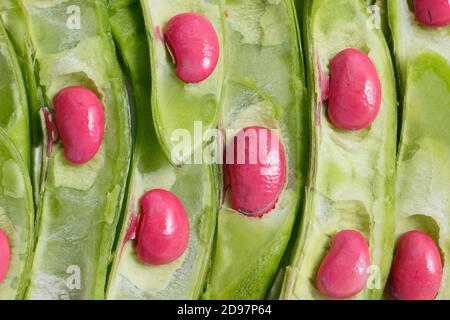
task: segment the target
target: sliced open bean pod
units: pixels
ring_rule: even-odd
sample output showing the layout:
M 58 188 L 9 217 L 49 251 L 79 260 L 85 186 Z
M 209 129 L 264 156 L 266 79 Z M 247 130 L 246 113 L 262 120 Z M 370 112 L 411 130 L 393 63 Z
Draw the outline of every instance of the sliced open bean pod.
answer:
M 392 31 L 402 95 L 402 127 L 396 177 L 396 239 L 402 244 L 401 237 L 409 232 L 417 230 L 431 237 L 440 252 L 442 261 L 442 280 L 436 299 L 450 299 L 450 250 L 447 245 L 450 240 L 448 235 L 450 211 L 450 131 L 449 127 L 450 119 L 450 26 L 439 28 L 425 28 L 414 21 L 414 13 L 407 0 L 388 2 L 389 21 Z M 424 251 L 418 247 L 412 252 L 399 251 L 401 265 L 405 266 L 400 257 L 408 255 L 412 259 L 417 259 L 418 265 L 410 266 L 418 271 L 425 271 L 419 264 L 424 262 Z M 411 297 L 399 290 L 393 293 L 399 298 L 434 298 L 436 287 L 431 290 L 424 288 L 424 292 L 410 291 Z M 394 261 L 393 273 L 400 272 Z M 439 282 L 433 276 L 433 282 L 433 286 Z M 406 268 L 399 269 L 408 272 Z M 412 289 L 415 284 L 411 283 Z
M 38 234 L 27 297 L 31 299 L 104 299 L 106 277 L 128 175 L 131 147 L 131 125 L 128 98 L 121 70 L 119 66 L 109 28 L 106 4 L 103 0 L 83 1 L 80 16 L 82 23 L 89 26 L 80 29 L 67 27 L 67 11 L 69 4 L 61 1 L 51 1 L 22 0 L 21 7 L 24 11 L 24 30 L 31 40 L 34 63 L 33 75 L 37 80 L 37 87 L 50 111 L 54 112 L 53 98 L 63 89 L 74 86 L 82 86 L 97 94 L 103 107 L 105 118 L 105 132 L 101 146 L 94 158 L 87 163 L 76 166 L 66 160 L 61 141 L 54 143 L 50 155 L 43 149 L 43 161 L 41 199 L 38 210 Z M 48 132 L 44 126 L 43 134 Z
M 366 1 L 342 0 L 305 1 L 303 9 L 304 35 L 309 73 L 309 83 L 311 135 L 311 159 L 305 206 L 297 240 L 286 273 L 281 295 L 282 299 L 303 299 L 348 298 L 354 294 L 354 299 L 379 299 L 383 294 L 383 287 L 388 275 L 393 247 L 393 218 L 394 176 L 397 134 L 397 107 L 395 78 L 389 50 L 382 31 L 373 26 L 371 12 Z M 350 81 L 371 79 L 369 83 L 376 82 L 376 77 L 381 80 L 382 99 L 378 115 L 369 127 L 356 131 L 339 130 L 327 117 L 327 104 L 323 102 L 323 80 L 329 76 L 333 61 L 339 53 L 349 48 L 357 49 L 356 60 L 350 61 L 346 68 L 358 61 L 364 65 L 357 64 L 350 66 L 359 77 Z M 365 238 L 368 244 L 370 267 L 366 258 L 362 266 L 368 274 L 368 286 L 362 286 L 363 275 L 352 287 L 351 271 L 342 272 L 334 278 L 336 287 L 328 289 L 319 281 L 318 285 L 311 281 L 318 273 L 332 236 L 342 230 L 355 230 Z M 361 82 L 355 86 L 349 86 L 347 94 L 351 98 L 355 93 L 351 90 L 357 90 L 357 95 L 361 98 Z M 351 257 L 344 254 L 342 258 L 348 258 L 349 267 L 353 265 Z M 346 290 L 339 291 L 337 283 L 342 283 Z M 338 259 L 325 260 L 326 265 Z M 371 68 L 367 57 L 375 67 Z M 330 98 L 333 90 L 330 86 Z
M 190 164 L 197 161 L 192 159 L 195 153 L 200 153 L 207 141 L 203 141 L 203 133 L 218 126 L 223 79 L 223 57 L 218 51 L 222 47 L 223 37 L 223 19 L 218 0 L 208 1 L 195 1 L 175 0 L 171 1 L 151 0 L 141 0 L 146 27 L 149 40 L 152 80 L 152 106 L 154 124 L 159 141 L 168 159 L 175 165 Z M 177 30 L 171 30 L 179 21 L 180 14 L 186 14 L 190 17 L 202 17 L 198 22 L 186 27 L 178 25 Z M 184 144 L 179 140 L 186 136 L 191 137 L 189 143 Z M 199 64 L 202 65 L 203 70 L 198 70 Z M 197 82 L 207 76 L 204 81 Z M 184 39 L 174 39 L 180 36 Z M 188 41 L 192 37 L 192 42 Z M 173 32 L 177 31 L 176 36 Z
M 114 36 L 124 62 L 127 67 L 135 99 L 135 142 L 130 176 L 124 222 L 115 253 L 107 290 L 107 299 L 158 300 L 163 299 L 198 299 L 203 291 L 211 256 L 219 199 L 219 188 L 213 167 L 208 165 L 189 165 L 181 167 L 175 167 L 171 165 L 160 146 L 152 121 L 150 84 L 151 80 L 150 67 L 150 59 L 141 7 L 138 0 L 131 1 L 113 0 L 110 5 L 110 19 Z M 163 188 L 176 195 L 184 207 L 189 219 L 189 240 L 187 248 L 181 257 L 172 262 L 162 265 L 149 265 L 140 261 L 136 251 L 136 227 L 139 223 L 140 201 L 147 190 Z M 152 86 L 153 90 L 165 90 L 157 86 Z M 158 10 L 174 9 L 164 6 Z M 179 4 L 186 5 L 187 1 L 178 1 Z M 169 14 L 177 14 L 171 10 Z M 164 5 L 167 1 L 160 1 Z
M 255 167 L 233 164 L 230 171 L 231 181 L 231 199 L 227 196 L 219 214 L 215 250 L 209 281 L 203 299 L 260 299 L 264 298 L 273 281 L 288 243 L 296 218 L 305 180 L 306 162 L 307 129 L 305 103 L 304 71 L 293 2 L 289 0 L 266 2 L 257 0 L 238 1 L 223 0 L 222 5 L 225 21 L 225 46 L 230 54 L 227 58 L 222 120 L 222 128 L 225 133 L 225 143 L 228 147 L 239 131 L 251 127 L 267 128 L 279 138 L 279 148 L 266 149 L 267 144 L 259 140 L 263 156 Z M 268 182 L 258 169 L 269 169 L 266 173 L 274 174 L 274 184 Z M 260 214 L 265 213 L 261 218 L 247 216 L 248 212 Z M 246 169 L 253 171 L 249 175 L 245 174 Z M 267 159 L 266 165 L 260 165 Z M 246 185 L 248 194 L 244 194 Z
M 0 175 L 1 179 L 0 206 L 0 300 L 22 299 L 24 295 L 29 275 L 29 267 L 33 254 L 33 228 L 34 210 L 31 186 L 29 177 L 30 169 L 30 137 L 29 114 L 25 84 L 20 67 L 18 58 L 3 23 L 3 2 L 0 6 L 0 73 L 0 140 Z
M 338 53 L 331 61 L 330 66 L 331 81 L 329 86 L 328 115 L 331 121 L 337 128 L 345 130 L 357 130 L 366 128 L 375 120 L 380 111 L 381 99 L 381 85 L 377 70 L 368 56 L 359 50 L 352 48 L 347 48 Z
M 4 280 L 9 270 L 10 260 L 10 251 L 11 251 L 10 247 L 10 243 L 8 237 L 4 232 L 4 231 L 0 229 L 0 285 Z
M 26 89 L 18 58 L 17 57 L 14 48 L 4 27 L 2 19 L 0 19 L 0 73 L 1 77 L 0 94 L 0 106 L 1 110 L 0 119 L 0 127 L 4 128 L 20 152 L 26 166 L 30 168 L 30 131 L 28 103 Z
M 28 169 L 23 161 L 22 156 L 7 132 L 0 128 L 0 172 L 2 191 L 0 194 L 0 300 L 4 300 L 23 299 L 27 287 L 30 275 L 30 265 L 33 255 L 34 227 L 34 210 L 32 190 Z

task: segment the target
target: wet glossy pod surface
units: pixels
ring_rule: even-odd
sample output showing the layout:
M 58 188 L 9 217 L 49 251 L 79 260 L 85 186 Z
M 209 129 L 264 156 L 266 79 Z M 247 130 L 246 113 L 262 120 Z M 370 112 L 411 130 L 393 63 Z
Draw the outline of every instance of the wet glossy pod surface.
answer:
M 176 75 L 183 81 L 187 83 L 198 83 L 208 78 L 216 68 L 219 58 L 220 50 L 218 38 L 214 27 L 208 19 L 201 15 L 194 13 L 184 13 L 176 16 L 169 20 L 164 32 L 164 38 L 173 57 L 176 68 Z
M 334 57 L 331 63 L 331 81 L 329 89 L 329 97 L 328 114 L 331 121 L 337 128 L 345 130 L 358 130 L 368 127 L 375 119 L 379 113 L 381 102 L 381 85 L 376 68 L 368 56 L 362 52 L 354 48 L 350 48 L 342 51 Z
M 440 27 L 445 26 L 450 24 L 450 2 L 447 0 L 414 0 L 414 11 L 417 21 L 425 26 L 432 27 Z
M 368 277 L 368 269 L 370 265 L 370 255 L 368 245 L 365 239 L 359 232 L 351 230 L 340 231 L 333 239 L 332 245 L 320 267 L 316 279 L 316 285 L 321 294 L 328 298 L 339 299 L 351 298 L 360 292 L 365 287 Z
M 442 279 L 442 263 L 439 251 L 433 239 L 423 232 L 417 231 L 412 231 L 402 235 L 398 241 L 396 254 L 394 258 L 390 277 L 389 288 L 389 293 L 394 299 L 405 300 L 431 300 L 435 298 L 439 291 Z
M 62 90 L 55 96 L 53 101 L 55 112 L 56 123 L 60 137 L 64 146 L 64 153 L 67 160 L 75 164 L 82 164 L 88 162 L 97 154 L 103 139 L 105 122 L 103 108 L 101 103 L 97 96 L 91 91 L 83 87 L 69 87 Z
M 159 189 L 147 192 L 141 200 L 141 212 L 136 241 L 137 241 L 136 251 L 141 261 L 151 265 L 158 265 L 170 263 L 180 257 L 185 251 L 188 245 L 189 239 L 189 221 L 183 205 L 177 197 L 172 193 L 165 190 Z
M 260 127 L 247 127 L 239 132 L 233 140 L 232 150 L 227 150 L 233 154 L 227 156 L 227 161 L 232 160 L 231 163 L 226 165 L 226 170 L 229 175 L 231 192 L 230 200 L 232 208 L 244 214 L 251 216 L 261 216 L 270 211 L 274 208 L 278 200 L 280 194 L 284 186 L 286 175 L 286 167 L 284 149 L 277 135 L 269 129 Z
M 49 0 L 44 2 L 36 0 L 21 0 L 20 7 L 23 11 L 24 37 L 21 41 L 28 41 L 34 56 L 30 77 L 36 78 L 40 97 L 50 110 L 54 112 L 51 102 L 60 91 L 68 87 L 86 87 L 97 95 L 103 107 L 105 125 L 104 136 L 100 148 L 93 159 L 82 165 L 74 165 L 66 159 L 62 143 L 54 143 L 51 154 L 42 154 L 42 174 L 38 212 L 38 234 L 26 298 L 58 300 L 101 299 L 105 298 L 105 285 L 118 223 L 122 210 L 122 202 L 125 192 L 131 153 L 132 139 L 129 102 L 122 71 L 118 62 L 108 20 L 106 0 L 74 0 L 70 4 L 65 1 Z M 83 28 L 67 28 L 69 6 L 81 8 L 79 15 Z M 41 163 L 37 158 L 35 165 Z

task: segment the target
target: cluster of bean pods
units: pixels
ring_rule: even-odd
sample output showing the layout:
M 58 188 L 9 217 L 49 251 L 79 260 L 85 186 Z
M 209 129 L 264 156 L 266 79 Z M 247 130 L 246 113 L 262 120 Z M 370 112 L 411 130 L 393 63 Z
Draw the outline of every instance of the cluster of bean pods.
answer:
M 218 299 L 222 300 L 277 299 L 381 299 L 414 300 L 450 299 L 449 251 L 450 183 L 450 4 L 449 0 L 239 0 L 0 0 L 0 284 L 0 299 Z

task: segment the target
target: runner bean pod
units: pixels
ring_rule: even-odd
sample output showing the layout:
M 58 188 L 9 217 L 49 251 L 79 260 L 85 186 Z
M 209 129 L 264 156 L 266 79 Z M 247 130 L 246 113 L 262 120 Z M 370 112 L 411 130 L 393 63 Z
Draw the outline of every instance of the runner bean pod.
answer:
M 389 49 L 382 31 L 373 24 L 374 18 L 365 0 L 316 0 L 303 2 L 303 27 L 309 74 L 309 85 L 311 137 L 311 155 L 309 177 L 306 189 L 305 207 L 295 246 L 285 273 L 285 279 L 281 291 L 280 299 L 318 299 L 333 298 L 378 299 L 383 296 L 383 288 L 387 278 L 393 249 L 394 221 L 394 181 L 397 134 L 397 107 L 395 77 Z M 375 98 L 377 90 L 381 95 L 381 105 L 377 116 L 368 108 L 360 111 L 371 114 L 366 120 L 374 120 L 370 126 L 364 127 L 371 121 L 363 121 L 359 131 L 339 130 L 327 116 L 332 99 L 327 103 L 324 79 L 329 78 L 334 59 L 344 50 L 351 50 L 347 58 L 356 60 L 347 61 L 359 79 L 368 79 L 375 85 L 380 78 L 380 92 L 375 86 L 369 90 Z M 339 279 L 352 274 L 341 272 L 334 280 L 342 284 L 329 291 L 320 283 L 310 281 L 318 274 L 321 265 L 328 265 L 330 257 L 326 255 L 332 238 L 344 230 L 355 230 L 367 241 L 368 256 L 361 265 L 363 269 L 354 288 L 350 279 Z M 349 86 L 347 92 L 334 92 L 349 97 L 353 95 L 361 97 L 361 86 L 359 82 L 356 86 Z M 344 251 L 333 251 L 333 261 L 349 258 Z M 365 257 L 367 248 L 361 245 L 356 247 L 355 256 Z M 330 86 L 330 99 L 334 93 Z M 352 124 L 347 129 L 356 128 Z M 367 283 L 363 281 L 367 275 Z

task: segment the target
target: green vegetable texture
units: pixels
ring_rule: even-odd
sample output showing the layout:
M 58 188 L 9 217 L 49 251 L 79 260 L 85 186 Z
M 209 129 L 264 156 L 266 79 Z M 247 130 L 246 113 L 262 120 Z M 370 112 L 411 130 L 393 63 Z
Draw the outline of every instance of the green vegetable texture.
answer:
M 10 37 L 16 53 L 19 64 L 22 70 L 23 77 L 25 81 L 25 87 L 28 100 L 29 118 L 29 125 L 31 130 L 31 134 L 29 141 L 32 147 L 28 151 L 31 160 L 26 160 L 31 164 L 26 163 L 30 168 L 35 203 L 36 207 L 39 203 L 40 197 L 41 164 L 42 146 L 42 137 L 39 110 L 45 103 L 40 89 L 37 85 L 36 79 L 34 75 L 35 62 L 33 58 L 30 35 L 28 31 L 29 29 L 28 22 L 25 18 L 25 14 L 21 0 L 4 0 L 0 2 L 0 14 L 4 22 L 5 27 Z M 25 135 L 25 131 L 20 133 Z M 30 135 L 29 130 L 26 134 Z
M 0 128 L 0 178 L 1 182 L 0 193 L 0 228 L 6 235 L 9 241 L 10 249 L 10 255 L 9 268 L 6 277 L 0 285 L 0 300 L 22 299 L 29 281 L 29 269 L 33 254 L 33 231 L 34 209 L 31 184 L 29 176 L 30 156 L 29 114 L 25 86 L 18 60 L 11 42 L 4 27 L 3 21 L 0 17 Z
M 32 260 L 33 240 L 33 228 L 34 210 L 31 184 L 27 169 L 20 153 L 15 144 L 5 130 L 0 128 L 0 177 L 1 181 L 0 206 L 0 229 L 5 233 L 9 240 L 11 256 L 10 257 L 9 269 L 6 277 L 0 285 L 0 300 L 22 299 L 28 284 L 30 264 Z
M 396 190 L 396 238 L 408 231 L 419 230 L 426 233 L 434 239 L 441 252 L 443 267 L 442 287 L 436 299 L 450 299 L 449 275 L 450 267 L 448 262 L 450 255 L 448 234 L 450 211 L 450 101 L 450 26 L 435 29 L 423 27 L 416 20 L 407 0 L 388 2 L 389 21 L 392 32 L 398 71 L 400 78 L 403 101 L 402 130 L 397 167 Z
M 255 0 L 233 1 L 221 2 L 225 20 L 225 77 L 223 107 L 221 121 L 224 132 L 236 131 L 249 126 L 260 126 L 277 131 L 286 152 L 287 181 L 281 193 L 275 208 L 260 218 L 248 217 L 232 209 L 227 198 L 219 213 L 215 249 L 211 273 L 203 299 L 262 299 L 272 284 L 282 257 L 286 249 L 297 215 L 305 178 L 307 124 L 304 109 L 306 96 L 303 64 L 293 2 L 289 1 L 267 1 Z M 228 144 L 235 134 L 229 134 L 225 137 Z
M 33 55 L 35 80 L 47 107 L 52 111 L 52 98 L 62 89 L 70 86 L 81 85 L 87 87 L 98 95 L 103 105 L 105 114 L 105 134 L 101 148 L 95 158 L 86 164 L 77 166 L 68 163 L 64 156 L 62 144 L 58 141 L 52 146 L 48 136 L 44 134 L 43 163 L 40 202 L 38 210 L 37 241 L 27 294 L 28 299 L 103 299 L 108 266 L 125 188 L 131 152 L 131 138 L 129 104 L 121 70 L 118 64 L 108 22 L 107 8 L 105 1 L 48 1 L 22 0 L 21 4 Z
M 0 101 L 1 105 L 0 122 L 0 126 L 5 129 L 7 133 L 11 138 L 16 146 L 19 150 L 23 160 L 28 168 L 30 164 L 30 148 L 29 115 L 26 90 L 22 74 L 16 54 L 7 34 L 1 19 L 0 20 L 0 74 L 2 75 L 0 81 Z
M 196 139 L 196 123 L 201 125 L 203 132 L 217 127 L 219 118 L 223 78 L 223 54 L 213 74 L 206 80 L 196 84 L 186 84 L 175 75 L 175 66 L 171 55 L 167 49 L 163 37 L 164 28 L 169 19 L 178 14 L 189 12 L 196 12 L 207 18 L 213 25 L 219 38 L 219 42 L 222 42 L 223 17 L 222 17 L 218 0 L 196 1 L 175 0 L 171 1 L 159 0 L 142 0 L 141 3 L 149 40 L 152 74 L 152 107 L 154 124 L 162 149 L 173 164 L 179 165 L 196 162 L 195 151 L 202 149 L 206 142 L 202 139 Z M 192 143 L 185 148 L 178 148 L 180 137 L 176 134 L 183 130 L 193 137 Z
M 158 93 L 168 89 L 151 82 L 150 64 L 158 64 L 157 57 L 149 55 L 146 33 L 141 8 L 137 0 L 112 0 L 110 4 L 110 18 L 115 39 L 130 77 L 130 82 L 134 93 L 135 133 L 135 142 L 123 229 L 120 236 L 109 282 L 107 299 L 198 299 L 203 290 L 206 277 L 209 267 L 219 201 L 219 192 L 214 167 L 209 165 L 195 164 L 178 167 L 172 166 L 159 143 L 152 120 L 151 96 L 162 96 L 169 95 L 178 96 L 178 108 L 182 108 L 187 87 L 179 85 L 167 92 Z M 138 216 L 140 210 L 139 201 L 146 191 L 160 188 L 172 191 L 182 202 L 189 216 L 190 232 L 190 240 L 188 248 L 184 255 L 175 261 L 161 266 L 146 265 L 137 258 L 134 240 L 129 238 L 129 231 Z M 162 81 L 175 81 L 173 68 L 170 72 L 159 76 L 170 78 Z M 168 118 L 163 121 L 177 123 L 178 117 Z M 170 18 L 169 13 L 163 16 Z M 166 3 L 160 0 L 160 4 Z
M 436 299 L 450 299 L 450 25 L 438 27 L 424 24 L 448 23 L 447 1 L 379 0 L 0 0 L 0 251 L 0 300 L 26 299 L 33 300 L 314 300 L 337 299 L 374 300 L 407 297 L 392 285 L 411 275 L 418 281 L 399 284 L 414 287 L 407 294 L 434 297 L 437 287 L 418 290 L 442 275 L 429 267 L 439 260 L 431 241 L 421 233 L 406 240 L 424 240 L 423 256 L 407 247 L 406 255 L 420 260 L 414 264 L 396 251 L 396 242 L 405 233 L 417 230 L 429 235 L 438 246 L 443 268 L 441 287 Z M 258 134 L 268 128 L 283 146 L 254 148 L 254 127 Z M 53 100 L 64 89 L 78 86 L 66 96 Z M 381 86 L 381 106 L 379 111 L 378 78 Z M 71 145 L 68 136 L 80 142 Z
M 309 101 L 311 130 L 311 156 L 309 177 L 306 189 L 306 202 L 298 238 L 287 270 L 280 299 L 323 299 L 315 286 L 315 277 L 321 262 L 328 250 L 332 237 L 341 230 L 351 229 L 359 231 L 368 241 L 372 265 L 368 271 L 369 280 L 365 289 L 355 299 L 376 299 L 381 298 L 392 258 L 394 225 L 394 182 L 397 129 L 397 109 L 395 79 L 389 50 L 381 30 L 372 21 L 376 21 L 365 1 L 344 0 L 340 1 L 326 0 L 304 1 L 303 15 L 305 47 L 308 66 Z M 323 103 L 320 85 L 321 73 L 328 74 L 330 61 L 339 52 L 346 48 L 356 48 L 368 54 L 375 66 L 381 81 L 382 95 L 381 111 L 375 121 L 369 128 L 357 131 L 338 131 L 330 122 L 326 115 L 327 106 Z

